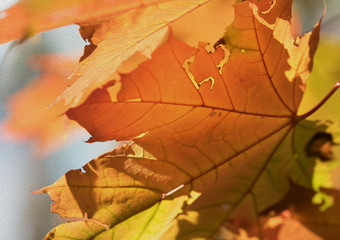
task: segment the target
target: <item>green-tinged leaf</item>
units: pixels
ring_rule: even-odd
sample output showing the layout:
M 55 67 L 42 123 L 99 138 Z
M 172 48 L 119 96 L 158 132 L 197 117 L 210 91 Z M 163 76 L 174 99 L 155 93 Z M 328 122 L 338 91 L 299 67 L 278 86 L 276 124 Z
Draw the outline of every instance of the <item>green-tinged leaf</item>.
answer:
M 257 219 L 261 212 L 281 199 L 289 188 L 289 174 L 295 180 L 310 187 L 310 181 L 315 158 L 305 156 L 302 146 L 306 145 L 311 135 L 325 128 L 309 122 L 303 122 L 294 132 L 286 128 L 226 160 L 215 166 L 211 165 L 205 172 L 197 171 L 198 164 L 202 165 L 207 160 L 200 158 L 196 158 L 196 163 L 190 168 L 183 167 L 189 164 L 193 164 L 192 154 L 175 159 L 173 154 L 194 153 L 193 148 L 168 142 L 163 144 L 170 144 L 177 149 L 177 153 L 166 151 L 161 144 L 154 143 L 153 151 L 158 157 L 152 155 L 144 149 L 134 144 L 105 154 L 90 162 L 83 167 L 84 171 L 78 170 L 72 170 L 54 184 L 39 191 L 48 193 L 53 201 L 52 210 L 64 217 L 78 218 L 78 222 L 65 223 L 58 226 L 47 235 L 45 239 L 100 239 L 191 239 L 195 238 L 210 239 L 219 232 L 220 226 L 227 222 L 243 222 Z M 258 228 L 250 234 L 259 235 Z
M 157 239 L 164 232 L 175 217 L 182 212 L 183 205 L 196 196 L 189 185 L 172 193 L 173 189 L 190 180 L 186 174 L 169 162 L 157 160 L 137 145 L 127 147 L 107 153 L 90 162 L 83 167 L 85 173 L 79 170 L 72 170 L 54 184 L 39 191 L 48 193 L 54 202 L 51 210 L 65 217 L 80 218 L 81 222 L 62 224 L 48 234 L 47 239 L 58 239 L 62 237 L 66 239 L 131 239 L 135 238 L 146 239 Z M 91 222 L 91 227 L 83 223 Z M 92 229 L 93 222 L 98 224 Z
M 340 70 L 337 64 L 340 62 L 340 43 L 339 39 L 335 39 L 324 37 L 320 39 L 320 43 L 317 51 L 315 57 L 315 65 L 308 81 L 306 92 L 304 95 L 299 112 L 305 112 L 310 109 L 318 103 L 334 86 L 340 79 Z M 321 120 L 330 120 L 340 122 L 340 111 L 337 111 L 340 100 L 340 93 L 337 92 L 324 104 L 322 108 L 312 115 L 311 118 Z M 338 129 L 340 129 L 340 125 L 338 125 Z
M 93 92 L 83 104 L 68 111 L 67 115 L 85 127 L 93 137 L 89 141 L 126 140 L 134 139 L 135 144 L 121 152 L 115 151 L 104 155 L 86 165 L 84 174 L 79 170 L 69 172 L 56 183 L 41 190 L 49 193 L 54 202 L 52 210 L 64 216 L 80 218 L 84 221 L 89 221 L 107 229 L 101 233 L 93 232 L 87 238 L 96 239 L 212 239 L 219 235 L 220 228 L 228 221 L 242 221 L 248 217 L 257 218 L 259 214 L 281 199 L 289 187 L 290 180 L 310 188 L 316 155 L 306 153 L 306 147 L 316 132 L 325 130 L 327 126 L 304 120 L 313 110 L 301 115 L 297 113 L 319 38 L 320 21 L 312 32 L 296 39 L 290 35 L 291 1 L 243 1 L 235 4 L 235 20 L 212 51 L 207 51 L 208 45 L 201 42 L 197 48 L 189 46 L 170 34 L 169 40 L 154 52 L 151 59 L 140 64 L 138 68 L 127 74 L 122 74 L 120 81 L 112 81 Z M 64 231 L 65 224 L 55 228 L 54 236 Z M 66 239 L 76 238 L 77 230 L 68 235 Z

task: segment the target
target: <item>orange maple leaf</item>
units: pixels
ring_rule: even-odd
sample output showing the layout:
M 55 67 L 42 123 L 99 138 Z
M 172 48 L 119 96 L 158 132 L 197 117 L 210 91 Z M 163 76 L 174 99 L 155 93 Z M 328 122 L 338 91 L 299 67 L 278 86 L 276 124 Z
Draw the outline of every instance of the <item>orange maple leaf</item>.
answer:
M 285 3 L 277 3 L 269 13 L 260 16 L 254 3 L 250 8 L 248 2 L 235 4 L 236 17 L 233 24 L 229 28 L 214 53 L 206 51 L 208 45 L 201 43 L 198 49 L 188 46 L 171 35 L 167 43 L 158 48 L 152 55 L 152 59 L 143 63 L 134 71 L 128 74 L 122 74 L 120 81 L 115 81 L 111 85 L 97 90 L 81 106 L 68 110 L 67 115 L 86 128 L 92 136 L 91 141 L 103 141 L 115 139 L 122 140 L 129 140 L 143 133 L 157 131 L 164 125 L 164 129 L 179 129 L 194 126 L 190 119 L 206 119 L 209 115 L 219 123 L 226 115 L 245 118 L 260 119 L 259 124 L 263 125 L 266 120 L 266 129 L 261 129 L 261 135 L 272 132 L 275 126 L 284 126 L 293 125 L 301 119 L 296 115 L 305 87 L 305 83 L 311 69 L 312 59 L 316 49 L 318 39 L 319 23 L 313 32 L 295 39 L 291 38 L 289 21 L 291 14 Z M 279 13 L 282 18 L 274 18 Z M 201 129 L 208 129 L 201 124 Z M 93 113 L 90 117 L 87 112 Z
M 231 0 L 225 1 L 210 1 L 204 0 L 193 2 L 180 0 L 182 1 L 161 1 L 157 4 L 133 9 L 119 16 L 115 16 L 103 22 L 82 25 L 81 32 L 84 39 L 88 40 L 91 44 L 85 48 L 85 52 L 78 68 L 71 77 L 75 80 L 75 84 L 64 92 L 58 99 L 64 101 L 70 107 L 74 107 L 84 102 L 87 98 L 95 89 L 104 85 L 111 79 L 120 80 L 119 73 L 128 72 L 124 66 L 129 66 L 129 71 L 133 70 L 141 61 L 145 61 L 158 46 L 163 43 L 167 33 L 167 26 L 173 26 L 175 33 L 185 39 L 192 44 L 197 44 L 197 39 L 217 41 L 216 36 L 223 34 L 224 28 L 233 18 L 230 4 Z M 205 16 L 211 16 L 218 9 L 226 11 L 222 12 L 211 18 L 216 21 L 213 22 Z M 197 26 L 206 26 L 207 31 L 197 31 Z M 136 58 L 137 55 L 137 60 L 132 64 L 131 58 Z M 102 71 L 96 71 L 99 67 Z M 128 59 L 129 63 L 125 63 Z
M 121 239 L 139 238 L 144 239 L 190 239 L 195 238 L 210 239 L 218 233 L 220 227 L 238 207 L 250 202 L 253 210 L 259 212 L 281 199 L 289 186 L 288 177 L 301 184 L 309 185 L 309 173 L 304 174 L 296 158 L 292 140 L 298 135 L 296 126 L 316 109 L 298 117 L 297 111 L 311 67 L 319 36 L 320 21 L 311 33 L 295 39 L 290 35 L 291 1 L 243 1 L 235 4 L 235 20 L 214 49 L 203 43 L 198 48 L 192 47 L 170 35 L 169 40 L 152 54 L 152 59 L 140 64 L 138 68 L 130 73 L 122 74 L 120 81 L 114 81 L 93 92 L 83 104 L 67 111 L 67 115 L 86 128 L 93 137 L 88 141 L 125 140 L 133 139 L 136 144 L 104 154 L 84 166 L 85 173 L 75 170 L 69 172 L 54 184 L 39 191 L 49 193 L 53 201 L 52 210 L 63 216 L 81 218 L 85 215 L 94 221 L 82 220 L 61 225 L 52 230 L 46 237 L 84 238 Z M 300 139 L 299 144 L 305 145 L 308 140 L 310 133 Z
M 82 36 L 92 44 L 85 48 L 85 53 L 78 68 L 72 76 L 75 81 L 74 85 L 65 91 L 58 101 L 63 100 L 69 106 L 77 106 L 87 98 L 93 90 L 105 84 L 114 74 L 122 63 L 136 54 L 142 54 L 144 58 L 149 56 L 162 41 L 167 30 L 166 26 L 207 3 L 225 8 L 226 1 L 199 0 L 195 1 L 185 0 L 155 0 L 145 1 L 105 0 L 95 1 L 91 0 L 73 1 L 66 0 L 56 1 L 26 0 L 3 12 L 4 17 L 0 19 L 0 28 L 7 29 L 0 34 L 0 43 L 21 37 L 30 36 L 38 32 L 65 25 L 76 23 L 80 25 Z M 219 15 L 222 19 L 226 16 L 231 19 L 228 15 L 219 14 L 214 18 L 218 19 Z M 96 70 L 101 67 L 101 71 Z

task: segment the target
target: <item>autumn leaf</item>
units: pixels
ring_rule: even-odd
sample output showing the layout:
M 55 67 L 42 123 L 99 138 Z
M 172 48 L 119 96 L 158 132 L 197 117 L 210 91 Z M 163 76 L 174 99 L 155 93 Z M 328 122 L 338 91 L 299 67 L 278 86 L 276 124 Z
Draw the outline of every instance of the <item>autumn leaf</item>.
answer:
M 324 211 L 320 211 L 318 205 L 312 203 L 312 199 L 315 194 L 315 192 L 310 189 L 304 188 L 298 185 L 292 184 L 290 190 L 282 200 L 274 206 L 272 208 L 276 211 L 282 211 L 282 214 L 269 218 L 263 218 L 264 233 L 266 235 L 275 233 L 271 239 L 287 239 L 288 235 L 292 239 L 303 239 L 301 238 L 317 240 L 321 239 L 334 240 L 338 239 L 339 233 L 339 222 L 338 218 L 339 210 L 339 194 L 338 190 L 332 189 L 323 189 L 322 191 L 333 197 L 335 201 L 333 206 Z
M 303 94 L 306 80 L 309 74 L 312 62 L 311 58 L 315 52 L 318 39 L 319 24 L 314 31 L 294 40 L 290 37 L 288 20 L 290 15 L 290 11 L 277 3 L 270 13 L 264 15 L 266 19 L 262 18 L 246 2 L 236 4 L 236 12 L 244 12 L 245 16 L 237 15 L 234 23 L 228 30 L 222 41 L 225 45 L 219 45 L 213 54 L 206 51 L 207 45 L 202 43 L 198 49 L 188 46 L 171 35 L 167 43 L 161 46 L 152 56 L 152 60 L 142 63 L 138 69 L 129 74 L 122 74 L 120 82 L 116 81 L 102 89 L 97 90 L 79 107 L 69 110 L 67 114 L 72 119 L 76 120 L 89 131 L 92 136 L 91 141 L 103 141 L 115 139 L 122 140 L 128 140 L 148 131 L 154 128 L 166 125 L 187 114 L 193 114 L 197 112 L 205 118 L 204 112 L 220 118 L 225 112 L 246 117 L 257 118 L 280 125 L 279 121 L 285 124 L 299 120 L 296 113 Z M 276 24 L 272 15 L 284 10 Z M 273 26 L 266 22 L 267 18 L 272 21 Z M 86 112 L 91 112 L 93 116 L 88 116 Z M 114 121 L 115 124 L 107 129 Z
M 142 2 L 135 0 L 126 1 L 124 0 L 82 0 L 78 1 L 62 0 L 51 0 L 47 2 L 42 0 L 23 0 L 10 8 L 1 12 L 0 25 L 0 29 L 6 29 L 6 31 L 3 30 L 0 36 L 0 43 L 3 43 L 21 38 L 28 37 L 40 32 L 67 25 L 74 24 L 85 24 L 98 22 L 111 17 L 121 15 L 133 9 L 140 9 L 136 11 L 142 11 L 146 10 L 150 7 L 154 8 L 165 1 L 157 0 L 151 0 Z M 166 1 L 168 2 L 187 3 L 191 7 L 201 3 L 199 1 L 195 4 L 185 1 Z M 203 4 L 205 1 L 201 1 Z
M 303 98 L 299 112 L 306 111 L 319 102 L 327 93 L 327 89 L 331 89 L 335 85 L 338 80 L 340 72 L 339 68 L 338 68 L 331 63 L 340 62 L 340 46 L 339 42 L 335 39 L 330 37 L 325 36 L 320 39 L 320 43 L 317 51 L 315 56 L 315 60 L 318 64 L 315 65 L 309 79 L 309 83 L 307 86 L 306 93 Z M 340 112 L 331 109 L 336 109 L 340 100 L 340 94 L 336 93 L 320 110 L 312 115 L 313 119 L 324 120 L 326 119 L 334 121 L 340 122 Z M 333 54 L 328 54 L 331 52 Z
M 300 222 L 291 216 L 291 212 L 289 210 L 285 210 L 280 215 L 269 218 L 266 222 L 264 226 L 264 234 L 267 239 L 280 240 L 289 239 L 296 240 L 301 239 L 318 240 L 322 240 L 322 238 L 307 228 Z
M 159 161 L 155 161 L 154 157 L 144 152 L 142 148 L 135 146 L 131 148 L 123 148 L 103 155 L 84 166 L 85 174 L 78 170 L 71 171 L 63 178 L 58 181 L 55 186 L 47 187 L 42 190 L 51 194 L 52 199 L 63 198 L 65 195 L 71 197 L 69 202 L 59 202 L 53 205 L 52 211 L 57 212 L 63 216 L 71 216 L 77 218 L 83 218 L 85 211 L 90 219 L 97 219 L 100 224 L 89 225 L 80 223 L 70 223 L 77 224 L 77 231 L 67 232 L 63 233 L 66 229 L 63 227 L 55 233 L 55 237 L 60 237 L 84 239 L 85 237 L 80 237 L 81 232 L 89 231 L 86 238 L 93 237 L 104 239 L 112 235 L 114 239 L 128 239 L 131 237 L 145 234 L 144 229 L 148 227 L 148 219 L 153 215 L 157 213 L 160 223 L 150 223 L 149 233 L 146 233 L 145 239 L 154 239 L 162 233 L 167 228 L 167 224 L 176 216 L 183 203 L 189 197 L 185 196 L 179 197 L 170 201 L 158 201 L 166 197 L 162 192 L 169 192 L 175 187 L 188 177 L 169 163 Z M 71 200 L 80 197 L 89 200 L 83 204 L 79 205 L 77 201 Z M 118 226 L 114 230 L 104 231 L 112 225 Z M 92 208 L 98 204 L 100 209 Z M 126 155 L 132 156 L 127 160 Z M 129 169 L 125 174 L 125 169 Z M 129 226 L 134 226 L 131 230 Z M 135 201 L 136 197 L 140 200 Z M 70 188 L 67 186 L 75 186 Z M 109 181 L 105 180 L 108 177 Z
M 293 152 L 287 152 L 292 143 L 292 138 L 287 138 L 271 158 L 263 170 L 265 173 L 254 183 L 246 184 L 247 178 L 244 173 L 256 172 L 253 167 L 263 159 L 257 160 L 249 166 L 243 164 L 246 159 L 242 156 L 237 156 L 229 162 L 211 168 L 207 175 L 192 176 L 198 166 L 193 160 L 203 162 L 202 159 L 190 159 L 184 157 L 176 159 L 156 157 L 137 145 L 127 146 L 105 154 L 85 165 L 82 170 L 72 170 L 51 186 L 46 187 L 39 191 L 48 193 L 53 201 L 52 210 L 64 217 L 71 217 L 78 221 L 59 225 L 47 235 L 45 239 L 85 239 L 89 238 L 100 239 L 130 239 L 134 238 L 147 239 L 176 239 L 177 232 L 176 227 L 181 229 L 177 238 L 182 239 L 191 239 L 195 237 L 210 239 L 212 235 L 220 231 L 219 226 L 226 221 L 245 220 L 237 214 L 242 206 L 246 206 L 252 210 L 244 213 L 248 215 L 255 209 L 259 211 L 274 203 L 273 198 L 278 199 L 282 197 L 289 186 L 287 175 L 300 171 L 300 161 L 313 165 L 313 158 L 308 158 L 306 162 L 301 159 L 294 159 Z M 296 129 L 296 136 L 298 140 L 306 133 L 312 134 L 306 129 L 312 125 L 306 125 Z M 308 168 L 296 175 L 305 180 L 304 173 Z M 184 168 L 183 164 L 187 164 L 191 160 L 192 168 Z M 246 150 L 243 154 L 252 154 Z M 295 143 L 305 145 L 306 142 Z M 262 151 L 264 147 L 254 151 Z M 217 191 L 216 187 L 222 188 Z
M 333 206 L 329 208 L 324 211 L 319 211 L 319 206 L 311 203 L 308 199 L 313 193 L 310 189 L 305 190 L 298 192 L 301 194 L 301 198 L 298 199 L 298 201 L 293 202 L 293 216 L 308 228 L 318 235 L 325 239 L 334 240 L 338 238 L 339 234 L 339 227 L 338 227 L 340 223 L 338 218 L 339 212 L 339 191 L 334 189 L 322 189 L 327 194 L 333 196 L 334 200 Z M 301 201 L 306 200 L 304 203 Z
M 192 44 L 197 44 L 197 39 L 212 41 L 216 41 L 218 34 L 223 34 L 225 26 L 230 23 L 233 18 L 232 9 L 230 5 L 231 0 L 225 1 L 220 0 L 208 1 L 196 1 L 197 2 L 183 1 L 162 1 L 158 4 L 156 4 L 142 8 L 137 8 L 119 16 L 115 16 L 106 21 L 99 23 L 83 25 L 80 30 L 84 39 L 88 40 L 91 44 L 85 48 L 84 56 L 82 58 L 79 66 L 72 76 L 76 83 L 65 91 L 57 101 L 64 101 L 68 107 L 74 107 L 79 105 L 84 102 L 89 95 L 96 89 L 105 85 L 108 81 L 113 79 L 117 80 L 121 79 L 118 73 L 125 73 L 135 69 L 138 64 L 150 57 L 151 53 L 163 42 L 166 36 L 168 25 L 172 26 L 176 35 L 185 39 Z M 199 31 L 197 26 L 204 27 L 211 30 Z M 214 13 L 218 10 L 219 14 Z
M 307 86 L 299 111 L 301 113 L 308 110 L 324 97 L 327 93 L 327 89 L 331 89 L 336 83 L 338 79 L 339 69 L 333 66 L 331 64 L 340 60 L 340 44 L 328 35 L 321 37 L 319 46 L 315 56 L 314 61 L 318 63 L 314 67 L 312 72 L 308 80 L 309 84 Z M 333 142 L 336 144 L 333 146 L 333 155 L 337 157 L 340 153 L 340 148 L 336 145 L 340 143 L 340 116 L 339 112 L 333 109 L 337 109 L 340 98 L 339 92 L 337 92 L 323 105 L 321 109 L 311 116 L 309 119 L 317 120 L 323 122 L 332 122 L 332 128 L 327 131 L 332 133 Z M 314 182 L 314 189 L 320 183 L 322 183 L 323 187 L 340 189 L 339 180 L 337 176 L 339 176 L 340 166 L 335 167 L 336 162 L 328 164 L 317 162 L 317 165 L 314 171 L 320 172 L 319 177 L 313 181 Z M 325 199 L 319 199 L 320 201 L 324 200 L 325 202 L 322 206 L 322 208 L 326 208 L 329 204 L 329 200 Z M 325 195 L 321 193 L 320 196 Z
M 8 117 L 1 122 L 1 129 L 3 133 L 1 136 L 2 140 L 37 140 L 34 150 L 38 156 L 42 157 L 66 143 L 66 133 L 74 132 L 76 128 L 76 124 L 70 121 L 64 114 L 66 109 L 64 105 L 58 103 L 52 111 L 48 106 L 53 103 L 56 97 L 68 87 L 72 82 L 67 79 L 68 75 L 72 72 L 77 63 L 70 57 L 64 57 L 52 55 L 41 55 L 34 58 L 34 67 L 42 71 L 41 75 L 34 81 L 11 97 L 8 103 Z
M 264 239 L 273 240 L 284 240 L 288 239 L 297 240 L 303 239 L 314 240 L 322 240 L 322 238 L 310 230 L 306 227 L 299 221 L 293 217 L 291 211 L 287 210 L 281 211 L 281 213 L 271 217 L 263 217 L 257 222 L 251 222 L 252 227 L 257 227 L 261 226 L 262 228 L 261 238 L 255 237 L 249 237 L 247 230 L 242 228 L 238 228 L 232 231 L 228 227 L 223 227 L 220 235 L 218 239 L 232 239 L 249 240 L 247 239 L 256 240 Z M 230 225 L 227 226 L 230 227 Z
M 5 42 L 19 37 L 30 36 L 38 32 L 65 25 L 76 23 L 81 26 L 80 31 L 83 37 L 90 45 L 85 48 L 85 52 L 79 67 L 72 76 L 75 84 L 65 91 L 58 101 L 64 101 L 68 107 L 80 105 L 88 97 L 93 90 L 104 85 L 115 73 L 118 67 L 126 60 L 136 55 L 144 60 L 160 45 L 167 31 L 167 26 L 171 23 L 191 12 L 206 4 L 208 10 L 217 9 L 222 10 L 227 8 L 231 9 L 230 4 L 233 0 L 224 1 L 220 0 L 202 0 L 198 1 L 180 0 L 172 0 L 128 1 L 103 0 L 99 1 L 88 0 L 76 1 L 54 1 L 26 0 L 2 13 L 5 17 L 0 20 L 0 28 L 11 30 L 0 34 L 0 41 Z M 215 15 L 212 19 L 216 19 L 214 26 L 206 29 L 223 29 L 219 23 L 223 19 L 232 19 L 228 10 Z M 207 31 L 202 35 L 215 36 L 218 31 Z M 179 33 L 184 26 L 195 28 L 186 24 L 181 26 L 177 25 Z M 197 27 L 202 20 L 196 23 Z
M 304 92 L 306 80 L 310 71 L 319 36 L 320 22 L 311 33 L 295 39 L 290 35 L 291 1 L 268 2 L 244 1 L 235 4 L 235 20 L 214 49 L 203 43 L 199 44 L 198 48 L 192 47 L 170 35 L 169 39 L 152 54 L 152 58 L 130 73 L 122 74 L 120 81 L 114 81 L 97 90 L 81 105 L 68 111 L 67 115 L 86 128 L 93 137 L 88 141 L 125 140 L 134 140 L 134 145 L 102 155 L 84 166 L 85 173 L 79 170 L 70 171 L 54 184 L 41 190 L 48 193 L 54 202 L 52 209 L 64 217 L 79 218 L 75 222 L 59 225 L 47 235 L 45 239 L 82 239 L 86 238 L 101 239 L 191 239 L 196 238 L 209 239 L 219 234 L 219 227 L 233 217 L 239 207 L 249 205 L 256 215 L 281 199 L 289 187 L 288 179 L 311 188 L 311 177 L 315 158 L 306 156 L 304 149 L 310 138 L 323 127 L 303 120 L 317 109 L 297 116 L 298 107 Z

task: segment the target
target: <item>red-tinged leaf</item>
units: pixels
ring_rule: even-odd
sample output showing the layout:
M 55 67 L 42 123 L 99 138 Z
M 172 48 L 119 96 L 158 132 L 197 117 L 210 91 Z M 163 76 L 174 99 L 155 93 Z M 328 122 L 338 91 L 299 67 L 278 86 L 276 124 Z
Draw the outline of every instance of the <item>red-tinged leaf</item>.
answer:
M 89 141 L 102 141 L 115 139 L 122 140 L 128 140 L 148 131 L 150 135 L 152 129 L 171 124 L 171 128 L 176 128 L 178 124 L 194 127 L 191 123 L 183 123 L 175 119 L 194 119 L 199 122 L 198 114 L 203 119 L 211 114 L 217 123 L 227 114 L 264 120 L 269 122 L 266 129 L 260 131 L 273 131 L 269 124 L 289 124 L 298 120 L 296 114 L 310 69 L 318 40 L 319 24 L 312 33 L 294 40 L 291 36 L 289 30 L 289 20 L 290 12 L 286 2 L 277 3 L 269 13 L 260 17 L 256 12 L 256 5 L 250 5 L 248 1 L 239 3 L 235 6 L 237 14 L 234 23 L 229 28 L 223 39 L 226 49 L 221 44 L 214 53 L 209 53 L 205 50 L 206 44 L 200 44 L 198 49 L 191 47 L 171 36 L 167 43 L 163 45 L 152 55 L 152 59 L 140 65 L 138 69 L 129 74 L 122 75 L 120 82 L 114 82 L 112 86 L 97 90 L 90 96 L 84 104 L 67 112 L 68 116 L 76 120 L 94 136 Z M 276 15 L 282 16 L 274 23 Z
M 47 235 L 45 239 L 80 239 L 79 234 L 91 230 L 85 223 L 76 230 L 71 225 L 89 221 L 98 223 L 97 229 L 88 233 L 87 238 L 100 239 L 211 239 L 219 234 L 219 229 L 226 221 L 239 218 L 239 209 L 246 205 L 257 215 L 281 199 L 289 187 L 289 178 L 298 183 L 310 187 L 314 158 L 307 157 L 304 149 L 308 142 L 320 128 L 306 121 L 299 122 L 315 110 L 298 117 L 297 112 L 318 40 L 320 22 L 313 31 L 298 39 L 293 39 L 290 34 L 291 1 L 263 2 L 243 1 L 235 5 L 235 20 L 219 43 L 215 52 L 206 52 L 206 44 L 200 44 L 198 48 L 191 47 L 171 35 L 168 41 L 152 54 L 152 59 L 143 63 L 133 72 L 121 75 L 120 81 L 114 81 L 95 91 L 82 105 L 67 112 L 68 116 L 83 125 L 93 136 L 89 141 L 124 140 L 132 139 L 142 147 L 135 145 L 122 152 L 114 151 L 101 156 L 84 166 L 85 174 L 79 170 L 71 171 L 54 184 L 41 190 L 48 193 L 54 202 L 52 210 L 64 216 L 80 218 L 78 222 L 59 225 Z M 85 214 L 91 220 L 84 219 Z
M 253 221 L 249 222 L 246 229 L 240 228 L 236 228 L 230 224 L 222 228 L 218 239 L 237 239 L 244 240 L 248 239 L 255 240 L 265 239 L 272 240 L 284 240 L 288 239 L 295 240 L 305 239 L 312 240 L 324 240 L 322 238 L 307 228 L 300 222 L 294 218 L 289 210 L 284 210 L 281 214 L 271 217 L 262 217 L 256 222 Z M 252 228 L 258 228 L 261 227 L 261 238 L 255 237 L 249 237 L 249 233 L 247 230 L 252 230 Z M 231 231 L 230 228 L 235 230 Z
M 232 9 L 230 5 L 231 0 L 226 1 L 218 0 L 210 1 L 206 0 L 196 1 L 196 2 L 172 0 L 173 1 L 162 1 L 157 4 L 134 9 L 119 16 L 116 16 L 100 23 L 95 23 L 82 25 L 81 32 L 84 39 L 88 40 L 91 44 L 85 48 L 84 56 L 78 68 L 72 76 L 76 81 L 74 85 L 62 94 L 57 100 L 64 100 L 69 107 L 77 106 L 85 101 L 86 99 L 96 88 L 101 87 L 111 80 L 119 80 L 120 78 L 116 71 L 122 73 L 131 72 L 141 61 L 145 61 L 158 46 L 162 43 L 167 32 L 167 25 L 172 25 L 176 34 L 190 43 L 195 45 L 200 40 L 216 41 L 224 31 L 224 27 L 231 22 L 233 18 Z M 128 65 L 128 69 L 123 67 Z M 207 17 L 213 15 L 215 17 Z
M 280 199 L 288 189 L 289 185 L 287 177 L 291 174 L 293 180 L 295 174 L 301 178 L 297 182 L 307 181 L 308 169 L 313 166 L 313 158 L 294 158 L 293 154 L 302 155 L 303 150 L 300 145 L 305 146 L 309 136 L 311 125 L 305 125 L 296 129 L 295 135 L 298 141 L 294 141 L 295 147 L 300 150 L 295 153 L 290 149 L 292 142 L 289 136 L 277 150 L 272 147 L 276 139 L 264 140 L 259 147 L 250 149 L 228 159 L 217 166 L 209 165 L 207 158 L 199 157 L 188 147 L 182 146 L 177 149 L 178 154 L 188 154 L 174 159 L 174 153 L 165 146 L 155 151 L 157 158 L 139 146 L 133 145 L 107 153 L 90 162 L 83 167 L 83 171 L 77 170 L 72 170 L 54 184 L 39 191 L 48 193 L 53 201 L 52 211 L 68 217 L 78 218 L 76 222 L 59 225 L 47 235 L 45 239 L 82 239 L 81 234 L 86 233 L 86 238 L 103 239 L 134 239 L 138 237 L 142 239 L 190 239 L 195 238 L 212 239 L 212 235 L 219 234 L 221 227 L 225 225 L 225 221 L 237 221 L 241 224 L 247 219 L 240 215 L 240 207 L 244 209 L 245 205 L 250 211 L 242 213 L 247 215 L 254 214 L 256 218 L 265 209 Z M 81 222 L 90 223 L 96 223 L 93 228 Z M 253 231 L 249 235 L 251 239 L 256 239 L 253 235 L 258 233 Z M 255 180 L 250 176 L 254 174 L 259 178 Z M 306 169 L 300 169 L 303 162 Z M 261 164 L 262 169 L 255 169 Z M 245 164 L 251 158 L 251 163 Z M 263 154 L 274 154 L 269 156 Z M 197 171 L 206 171 L 201 173 Z
M 333 197 L 334 201 L 334 205 L 324 211 L 320 211 L 320 205 L 312 204 L 312 199 L 315 195 L 314 191 L 293 184 L 290 190 L 282 201 L 274 206 L 273 209 L 281 211 L 285 209 L 280 215 L 267 219 L 264 225 L 264 233 L 267 235 L 275 232 L 275 239 L 281 240 L 289 238 L 290 239 L 303 239 L 320 240 L 318 239 L 337 240 L 340 233 L 339 228 L 340 222 L 338 218 L 339 212 L 339 194 L 338 190 L 332 189 L 323 189 L 323 192 Z
M 269 218 L 266 222 L 264 226 L 264 234 L 267 239 L 278 240 L 292 239 L 293 240 L 305 239 L 314 240 L 322 240 L 323 238 L 314 233 L 307 228 L 297 220 L 291 217 L 291 213 L 287 210 L 282 213 L 282 215 L 277 216 Z
M 30 36 L 34 33 L 69 24 L 76 23 L 81 26 L 81 33 L 85 40 L 89 41 L 90 45 L 85 47 L 85 53 L 77 70 L 73 75 L 73 79 L 77 80 L 74 86 L 65 91 L 58 101 L 64 100 L 68 106 L 76 106 L 83 102 L 93 90 L 104 85 L 111 78 L 122 63 L 133 56 L 142 54 L 144 58 L 149 56 L 162 41 L 166 32 L 166 27 L 191 12 L 206 4 L 211 6 L 202 7 L 213 13 L 216 8 L 221 11 L 212 18 L 201 18 L 199 22 L 186 27 L 191 29 L 188 36 L 183 36 L 191 41 L 192 36 L 210 36 L 202 39 L 210 39 L 223 32 L 215 31 L 197 31 L 197 26 L 206 19 L 210 21 L 216 19 L 215 24 L 210 24 L 207 29 L 218 29 L 222 30 L 225 25 L 230 23 L 232 17 L 229 5 L 232 0 L 225 1 L 219 0 L 201 0 L 197 1 L 181 0 L 153 0 L 145 1 L 105 0 L 95 1 L 91 0 L 73 1 L 66 0 L 56 1 L 26 0 L 2 13 L 5 17 L 0 20 L 0 27 L 7 30 L 0 35 L 0 43 L 17 38 Z M 177 25 L 179 34 L 183 34 L 182 30 L 188 21 L 183 21 Z M 220 19 L 231 19 L 226 23 Z M 197 21 L 194 17 L 190 19 Z
M 72 82 L 66 79 L 76 65 L 75 61 L 68 57 L 60 57 L 53 55 L 37 56 L 34 62 L 37 68 L 41 69 L 42 73 L 37 79 L 11 97 L 8 104 L 8 116 L 2 123 L 2 140 L 36 140 L 37 143 L 33 150 L 40 156 L 44 156 L 52 151 L 57 149 L 65 143 L 66 132 L 72 133 L 75 130 L 76 124 L 71 122 L 64 114 L 66 108 L 61 104 L 56 105 L 53 111 L 48 107 L 60 93 L 64 91 Z
M 337 240 L 340 233 L 339 229 L 340 223 L 338 216 L 340 212 L 339 203 L 339 191 L 332 189 L 323 189 L 326 193 L 334 198 L 334 202 L 333 206 L 327 209 L 323 212 L 321 212 L 318 205 L 312 204 L 301 192 L 301 199 L 296 203 L 294 203 L 294 211 L 293 213 L 296 218 L 309 229 L 316 234 L 320 236 L 324 239 L 331 240 Z M 304 204 L 302 201 L 304 198 L 306 201 Z M 309 196 L 312 194 L 308 194 Z
M 242 218 L 234 219 L 228 222 L 225 226 L 221 228 L 219 239 L 224 239 L 241 237 L 245 233 L 250 236 L 257 235 L 260 239 L 281 240 L 291 239 L 294 240 L 302 239 L 315 240 L 334 240 L 338 239 L 339 233 L 339 222 L 337 217 L 339 213 L 339 191 L 332 189 L 323 189 L 323 193 L 327 193 L 335 199 L 333 206 L 324 211 L 320 211 L 319 206 L 311 202 L 316 193 L 311 189 L 302 187 L 295 184 L 291 183 L 289 191 L 281 201 L 260 214 L 253 214 L 251 206 L 243 204 L 242 210 L 237 214 L 243 214 Z

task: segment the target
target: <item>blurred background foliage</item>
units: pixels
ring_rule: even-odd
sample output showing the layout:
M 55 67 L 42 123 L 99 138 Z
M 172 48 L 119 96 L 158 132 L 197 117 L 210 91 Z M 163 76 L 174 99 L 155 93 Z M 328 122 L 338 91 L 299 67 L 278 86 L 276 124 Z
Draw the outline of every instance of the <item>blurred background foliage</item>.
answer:
M 31 192 L 53 183 L 69 170 L 79 168 L 92 159 L 105 152 L 110 150 L 115 146 L 114 142 L 88 144 L 84 142 L 89 136 L 84 132 L 74 140 L 72 144 L 65 147 L 41 160 L 34 155 L 31 148 L 34 141 L 28 142 L 8 142 L 0 140 L 1 163 L 0 174 L 0 239 L 27 240 L 42 239 L 50 229 L 61 221 L 59 217 L 50 213 L 50 200 L 48 196 L 43 194 L 35 194 Z M 39 71 L 30 69 L 27 64 L 34 55 L 46 53 L 71 54 L 81 56 L 85 44 L 78 32 L 78 26 L 74 25 L 53 30 L 37 35 L 21 44 L 15 43 L 8 43 L 0 46 L 0 122 L 6 115 L 6 102 L 11 95 L 22 88 L 39 75 Z M 339 81 L 340 71 L 339 65 L 340 61 L 340 8 L 338 0 L 326 0 L 327 6 L 327 12 L 323 22 L 320 45 L 315 58 L 314 70 L 310 78 L 300 112 L 305 112 L 320 101 L 330 90 L 335 83 Z M 295 13 L 300 17 L 302 32 L 310 31 L 321 16 L 324 8 L 323 0 L 294 0 Z M 340 113 L 338 105 L 340 101 L 340 93 L 339 91 L 311 118 L 320 119 L 329 119 L 340 122 Z M 17 1 L 3 0 L 0 4 L 0 10 L 7 8 Z M 334 181 L 340 182 L 340 178 Z M 337 153 L 339 160 L 340 152 Z

